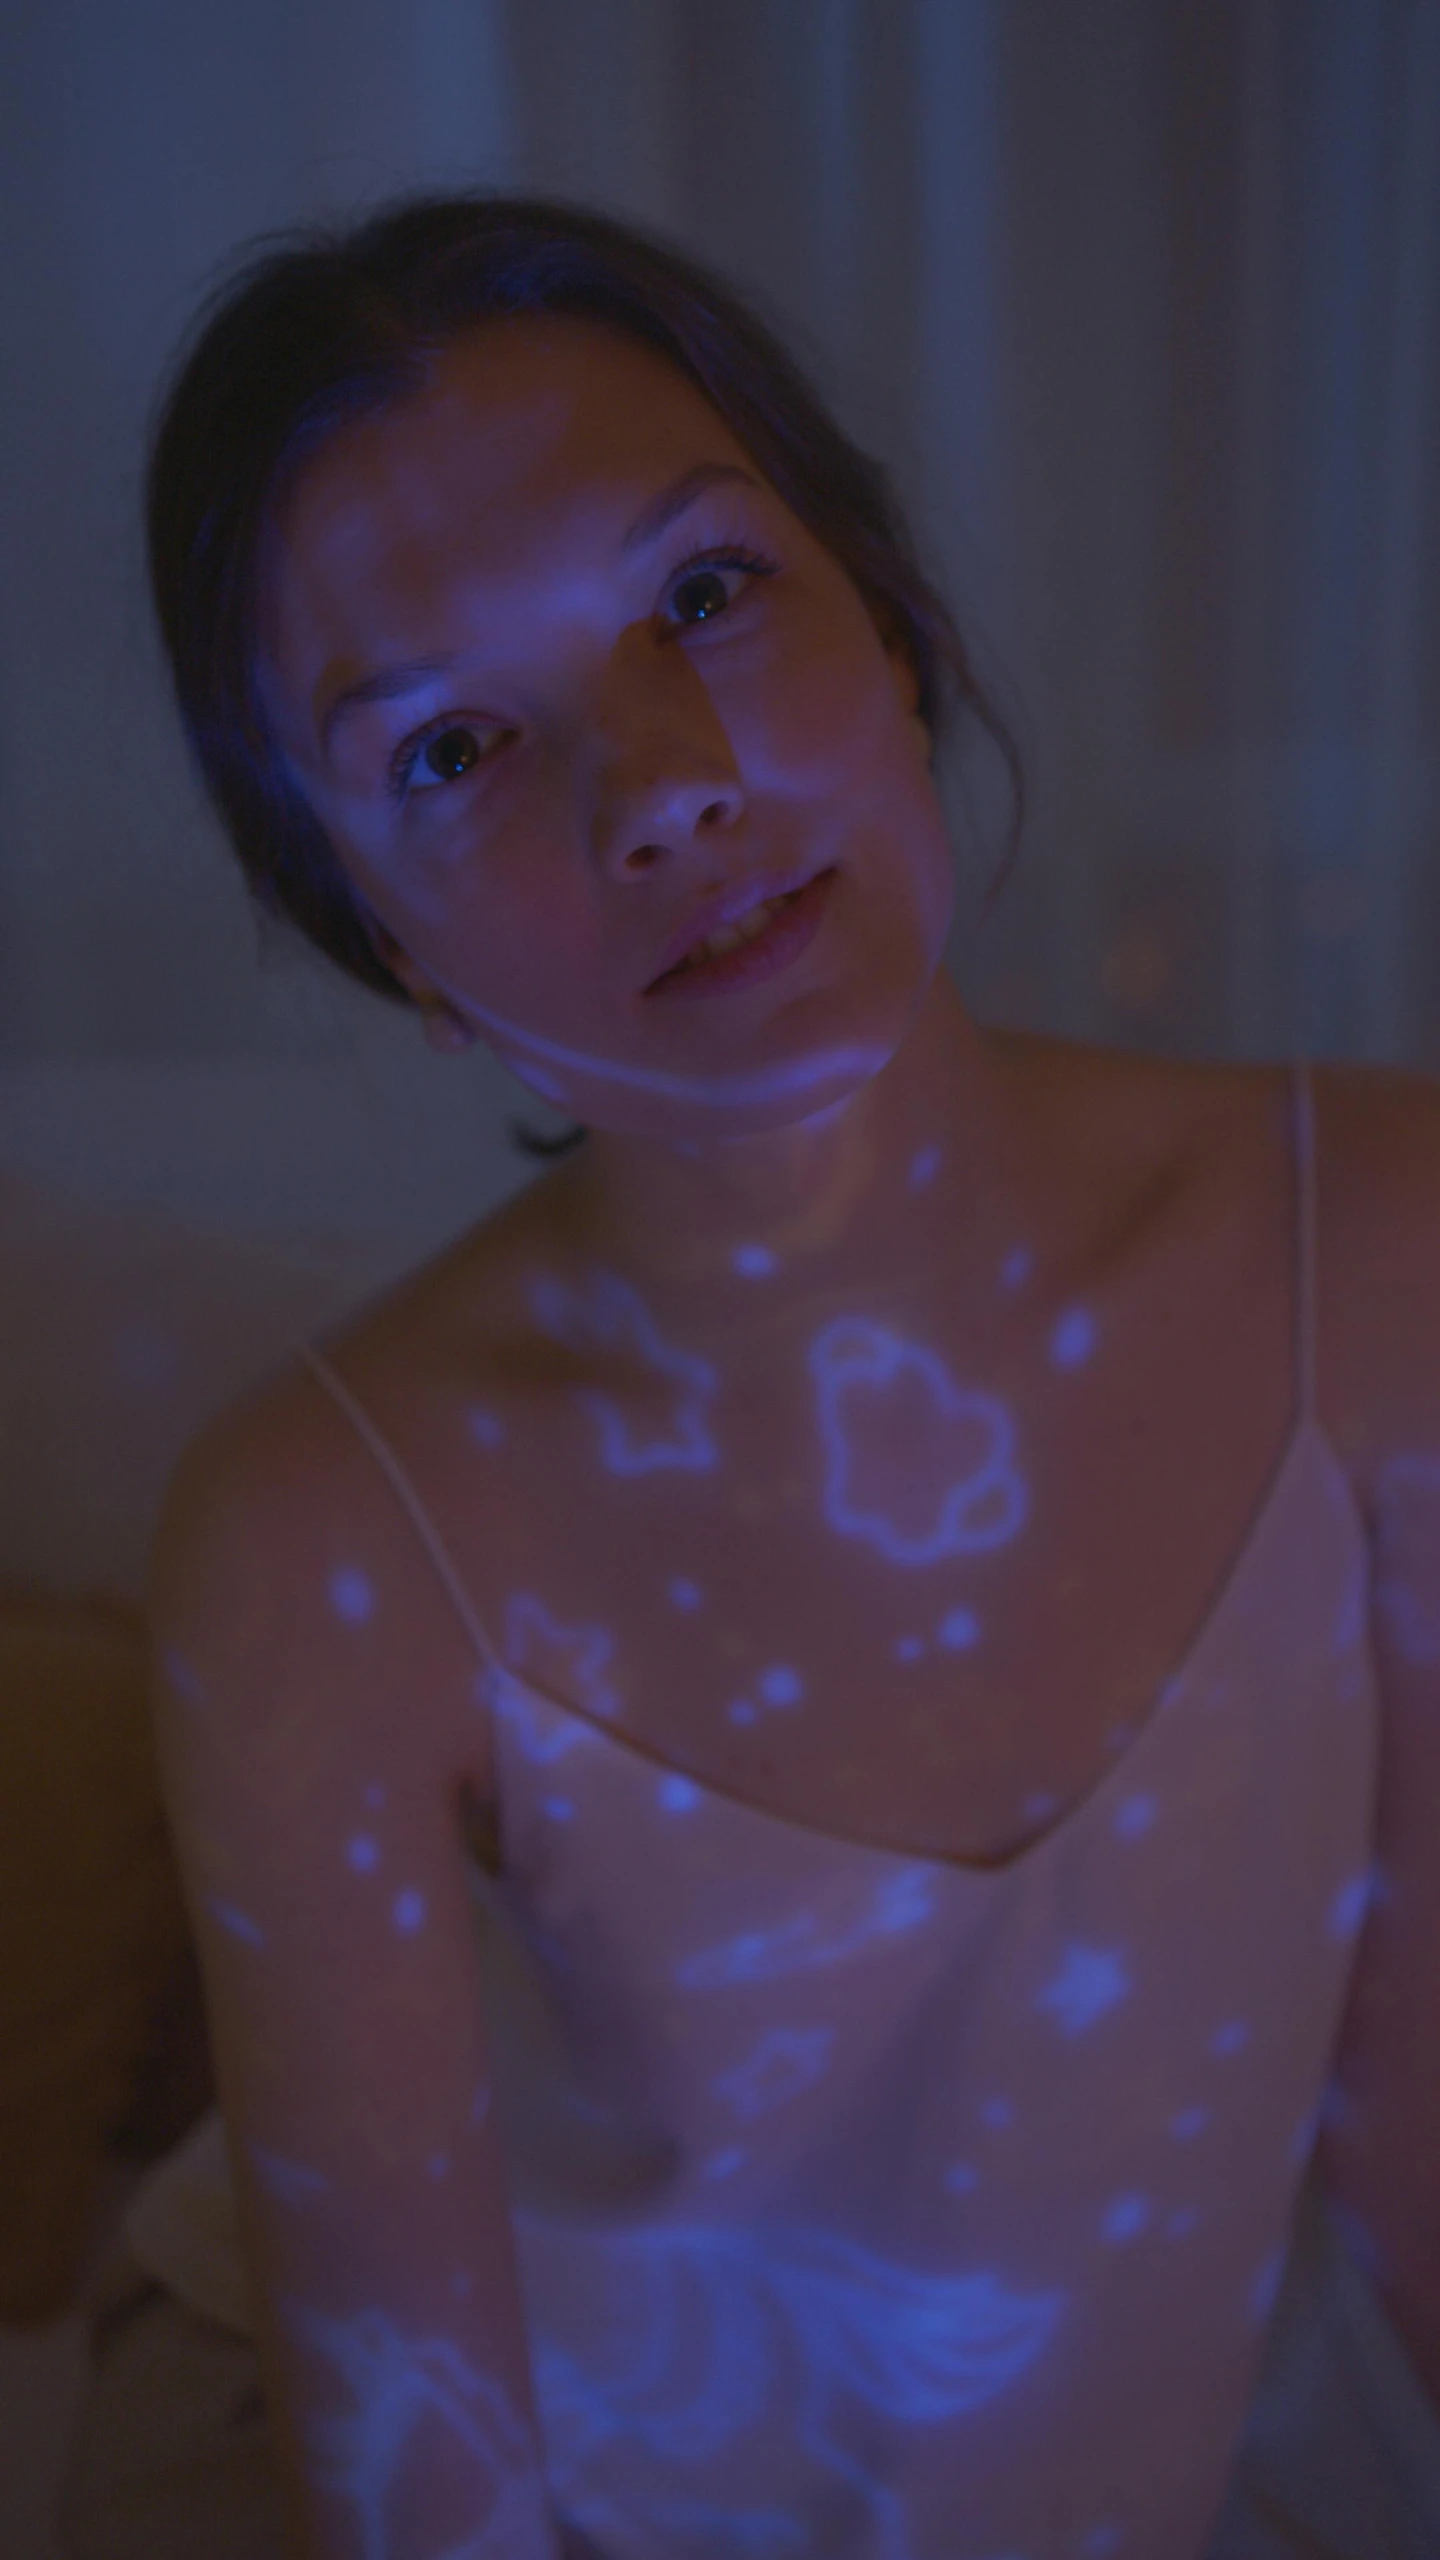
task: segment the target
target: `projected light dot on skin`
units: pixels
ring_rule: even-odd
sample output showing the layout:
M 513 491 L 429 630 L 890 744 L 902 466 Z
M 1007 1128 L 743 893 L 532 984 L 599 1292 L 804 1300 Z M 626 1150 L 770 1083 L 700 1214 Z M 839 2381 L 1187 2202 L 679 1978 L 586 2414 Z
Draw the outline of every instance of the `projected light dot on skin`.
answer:
M 920 1148 L 910 1162 L 909 1179 L 911 1188 L 917 1191 L 928 1187 L 933 1181 L 943 1159 L 943 1151 L 936 1143 Z
M 435 2180 L 439 2180 L 448 2175 L 451 2165 L 449 2153 L 438 2151 L 431 2155 L 426 2165 L 428 2175 Z
M 702 1792 L 694 1782 L 677 1772 L 660 1779 L 656 1789 L 657 1800 L 665 1811 L 673 1813 L 689 1813 L 702 1803 Z
M 348 1844 L 347 1855 L 349 1865 L 356 1871 L 366 1873 L 373 1871 L 379 1862 L 379 1849 L 374 1839 L 366 1835 L 355 1835 Z
M 970 2163 L 955 2163 L 946 2171 L 943 2182 L 946 2189 L 953 2194 L 970 2193 L 979 2184 L 979 2173 Z
M 742 1698 L 731 1702 L 727 1710 L 727 1716 L 732 1723 L 742 1727 L 753 1725 L 757 1720 L 757 1711 L 749 1700 Z
M 1172 2236 L 1181 2237 L 1187 2236 L 1196 2226 L 1198 2217 L 1194 2207 L 1177 2208 L 1167 2219 L 1166 2229 Z
M 396 1897 L 393 1907 L 394 1926 L 398 1931 L 408 1934 L 418 1930 L 423 1924 L 426 1916 L 424 1897 L 415 1890 L 406 1890 Z
M 993 2129 L 1002 2129 L 1010 2125 L 1015 2117 L 1013 2103 L 1001 2096 L 984 2101 L 980 2110 L 982 2120 Z
M 205 1906 L 228 1932 L 250 1945 L 262 1948 L 266 1943 L 264 1934 L 257 1924 L 234 1906 L 207 1896 Z
M 970 1650 L 978 1640 L 979 1626 L 976 1617 L 968 1608 L 958 1608 L 949 1612 L 941 1622 L 936 1640 L 949 1651 Z
M 745 1244 L 736 1248 L 731 1257 L 731 1266 L 739 1277 L 760 1278 L 770 1276 L 778 1266 L 777 1255 L 769 1248 L 760 1244 Z
M 804 1694 L 804 1684 L 792 1667 L 776 1664 L 762 1673 L 757 1684 L 761 1695 L 767 1704 L 779 1707 L 787 1707 L 796 1703 Z
M 1170 2129 L 1173 2136 L 1181 2140 L 1189 2140 L 1199 2133 L 1211 2119 L 1211 2110 L 1202 2106 L 1193 2106 L 1182 2110 L 1171 2119 Z
M 559 1797 L 548 1797 L 542 1800 L 542 1810 L 548 1818 L 561 1821 L 568 1821 L 574 1818 L 575 1806 L 571 1800 Z
M 1370 1903 L 1372 1892 L 1372 1869 L 1368 1868 L 1346 1882 L 1333 1898 L 1328 1918 L 1328 1929 L 1331 1937 L 1342 1942 L 1352 1939 L 1358 1932 Z
M 1156 1800 L 1152 1795 L 1137 1792 L 1124 1800 L 1117 1810 L 1113 1825 L 1115 1831 L 1121 1838 L 1134 1838 L 1140 1836 L 1152 1827 L 1156 1814 Z
M 1118 2242 L 1134 2237 L 1147 2226 L 1151 2217 L 1151 2207 L 1147 2198 L 1135 2193 L 1116 2198 L 1106 2210 L 1102 2220 L 1102 2233 L 1107 2240 Z
M 1227 2056 L 1241 2050 L 1250 2039 L 1249 2024 L 1241 2019 L 1225 2023 L 1212 2038 L 1210 2049 L 1216 2056 Z
M 893 1657 L 898 1661 L 911 1662 L 923 1656 L 927 1649 L 923 1640 L 912 1633 L 896 1638 L 891 1648 Z
M 368 1809 L 377 1811 L 383 1809 L 386 1799 L 386 1790 L 382 1784 L 372 1782 L 365 1787 L 363 1801 Z
M 471 1437 L 483 1447 L 497 1447 L 504 1444 L 507 1436 L 506 1426 L 498 1416 L 481 1407 L 472 1407 L 467 1410 L 466 1422 Z
M 1029 1247 L 1016 1247 L 1006 1259 L 1001 1274 L 1002 1284 L 1006 1290 L 1012 1292 L 1021 1287 L 1030 1276 L 1033 1268 L 1033 1253 Z
M 1046 1821 L 1060 1809 L 1061 1798 L 1052 1792 L 1038 1792 L 1026 1797 L 1022 1806 L 1022 1813 L 1025 1819 L 1035 1822 Z
M 345 1567 L 337 1570 L 330 1578 L 329 1593 L 331 1604 L 338 1615 L 348 1623 L 363 1623 L 369 1619 L 374 1610 L 374 1597 L 372 1587 L 366 1575 L 356 1567 Z
M 1085 1309 L 1072 1309 L 1059 1319 L 1051 1337 L 1051 1356 L 1056 1366 L 1067 1369 L 1077 1367 L 1093 1355 L 1098 1332 L 1093 1317 Z
M 702 1595 L 699 1586 L 692 1581 L 684 1578 L 676 1578 L 667 1585 L 667 1594 L 673 1606 L 683 1611 L 691 1612 L 701 1607 Z

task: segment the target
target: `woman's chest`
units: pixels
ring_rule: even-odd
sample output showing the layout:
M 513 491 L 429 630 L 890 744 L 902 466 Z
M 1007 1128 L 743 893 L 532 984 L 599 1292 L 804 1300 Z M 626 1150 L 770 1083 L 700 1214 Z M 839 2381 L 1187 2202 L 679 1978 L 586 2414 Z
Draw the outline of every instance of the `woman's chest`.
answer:
M 1232 1604 L 1265 1565 L 1263 1533 L 1294 1451 L 1299 1395 L 1292 1184 L 1259 1124 L 1249 1162 L 1150 1189 L 1092 1256 L 1053 1255 L 1061 1278 L 1025 1320 L 998 1333 L 943 1302 L 864 1305 L 817 1323 L 774 1369 L 692 1361 L 686 1343 L 653 1340 L 653 1374 L 578 1355 L 497 1359 L 473 1401 L 468 1469 L 486 1473 L 484 1497 L 448 1501 L 449 1517 L 484 1519 L 484 1537 L 458 1559 L 510 1667 L 646 1753 L 745 1803 L 844 1838 L 981 1867 L 1002 1865 L 1071 1819 L 1146 1731 L 1179 1674 L 1241 1637 Z

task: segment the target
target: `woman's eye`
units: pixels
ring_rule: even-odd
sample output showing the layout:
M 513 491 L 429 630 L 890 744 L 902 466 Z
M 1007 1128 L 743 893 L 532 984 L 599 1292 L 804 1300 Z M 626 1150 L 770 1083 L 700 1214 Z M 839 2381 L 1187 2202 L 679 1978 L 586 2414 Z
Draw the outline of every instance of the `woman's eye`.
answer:
M 762 577 L 772 574 L 777 564 L 758 555 L 732 547 L 699 554 L 681 564 L 668 583 L 667 592 L 673 600 L 689 592 L 702 598 L 695 620 L 712 621 L 729 609 L 735 599 L 727 588 L 724 572 L 728 571 Z
M 450 720 L 420 738 L 406 741 L 397 752 L 390 767 L 390 787 L 396 797 L 461 779 L 479 762 L 481 753 L 476 731 L 471 725 Z
M 415 793 L 462 780 L 482 759 L 476 726 L 444 717 L 429 730 L 401 744 L 391 761 L 388 778 L 391 796 L 400 803 Z M 725 577 L 762 578 L 773 574 L 779 564 L 735 545 L 694 554 L 674 571 L 666 585 L 666 596 L 699 598 L 692 615 L 684 616 L 682 627 L 695 627 L 723 616 L 737 601 Z

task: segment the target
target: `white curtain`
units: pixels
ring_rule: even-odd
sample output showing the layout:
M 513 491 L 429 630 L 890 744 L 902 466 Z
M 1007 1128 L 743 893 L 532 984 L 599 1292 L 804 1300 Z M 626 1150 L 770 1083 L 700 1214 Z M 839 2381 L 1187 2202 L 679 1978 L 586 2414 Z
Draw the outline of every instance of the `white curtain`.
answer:
M 963 893 L 949 963 L 981 1016 L 1131 1048 L 1198 1057 L 1346 1056 L 1440 1069 L 1440 6 L 1429 0 L 724 0 L 48 0 L 4 13 L 0 53 L 0 1095 L 72 1069 L 157 1111 L 229 1061 L 295 1084 L 319 1068 L 373 1097 L 405 1086 L 417 1124 L 558 1124 L 498 1070 L 431 1059 L 414 1027 L 304 953 L 263 955 L 230 860 L 185 763 L 150 627 L 137 516 L 145 427 L 165 360 L 215 270 L 258 235 L 313 216 L 343 217 L 417 184 L 497 185 L 564 195 L 652 223 L 718 266 L 784 330 L 847 426 L 890 464 L 930 561 L 1021 739 L 1031 807 L 1009 890 L 978 938 L 979 909 L 1009 818 L 1000 761 L 978 745 L 952 802 Z

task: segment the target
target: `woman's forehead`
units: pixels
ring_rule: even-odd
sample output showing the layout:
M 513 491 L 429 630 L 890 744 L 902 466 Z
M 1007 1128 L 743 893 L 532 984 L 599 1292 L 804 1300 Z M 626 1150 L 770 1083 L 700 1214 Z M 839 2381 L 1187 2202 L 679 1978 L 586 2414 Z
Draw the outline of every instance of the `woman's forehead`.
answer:
M 525 319 L 486 324 L 440 352 L 423 388 L 340 429 L 299 473 L 284 511 L 287 547 L 364 541 L 366 528 L 425 531 L 454 522 L 457 499 L 468 517 L 490 518 L 498 539 L 519 508 L 546 521 L 583 523 L 588 505 L 599 510 L 654 473 L 705 454 L 743 460 L 737 440 L 698 387 L 657 352 L 590 325 Z
M 394 630 L 464 589 L 497 605 L 548 572 L 604 570 L 630 516 L 654 491 L 698 460 L 755 467 L 703 392 L 656 351 L 589 324 L 527 317 L 484 325 L 440 352 L 423 389 L 345 425 L 302 467 L 275 518 L 266 548 L 261 617 L 263 656 L 307 692 L 315 658 L 368 643 L 367 625 Z

